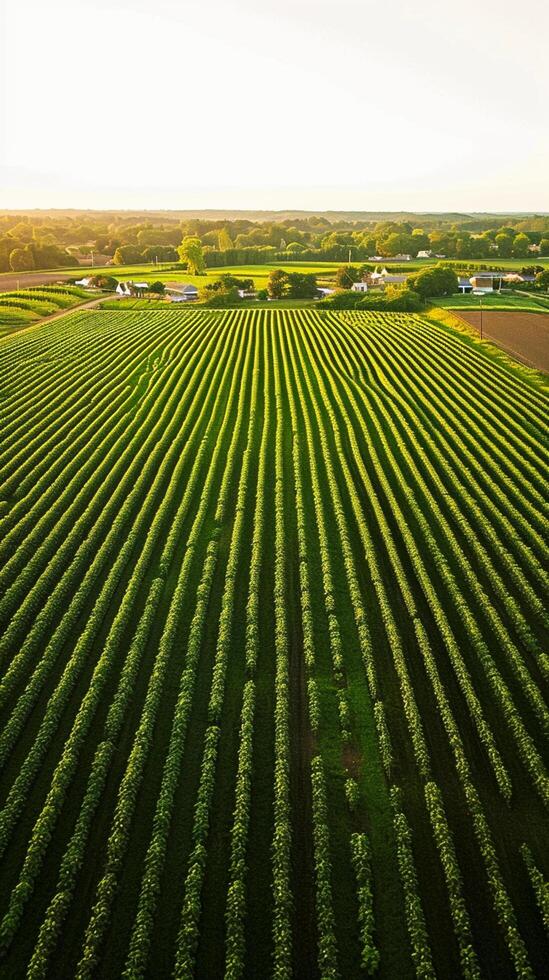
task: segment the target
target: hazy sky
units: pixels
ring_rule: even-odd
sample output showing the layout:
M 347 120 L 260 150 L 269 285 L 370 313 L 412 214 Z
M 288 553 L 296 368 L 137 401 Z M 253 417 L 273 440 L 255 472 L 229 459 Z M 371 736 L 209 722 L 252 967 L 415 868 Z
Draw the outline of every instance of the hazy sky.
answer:
M 546 0 L 464 0 L 450 4 L 440 0 L 337 0 L 0 0 L 0 207 L 174 207 L 466 210 L 549 210 L 549 5 Z

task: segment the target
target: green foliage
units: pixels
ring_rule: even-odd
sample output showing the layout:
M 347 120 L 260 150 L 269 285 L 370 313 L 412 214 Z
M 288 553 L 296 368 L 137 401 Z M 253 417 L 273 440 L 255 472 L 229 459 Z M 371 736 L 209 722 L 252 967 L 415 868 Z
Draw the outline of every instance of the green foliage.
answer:
M 316 276 L 313 274 L 307 274 L 295 272 L 289 272 L 286 277 L 286 288 L 288 297 L 294 299 L 315 298 L 318 294 Z
M 22 271 L 28 271 L 35 268 L 34 256 L 30 247 L 26 246 L 23 248 L 17 248 L 12 251 L 9 258 L 10 269 L 15 272 Z
M 351 837 L 351 850 L 352 862 L 356 880 L 361 949 L 361 965 L 367 975 L 372 976 L 377 972 L 380 960 L 380 954 L 374 940 L 375 926 L 373 902 L 373 887 L 370 846 L 366 833 L 354 833 Z
M 458 281 L 457 276 L 453 269 L 445 267 L 440 264 L 432 268 L 427 268 L 415 274 L 410 275 L 407 280 L 407 284 L 409 288 L 420 295 L 424 300 L 430 297 L 450 295 L 458 292 Z
M 354 283 L 360 281 L 360 273 L 358 267 L 349 265 L 345 265 L 338 268 L 335 275 L 335 286 L 340 289 L 350 290 L 353 284 Z
M 365 294 L 351 290 L 343 290 L 320 301 L 319 306 L 339 310 L 367 310 L 379 312 L 389 310 L 396 312 L 419 312 L 423 307 L 423 300 L 418 293 L 408 288 L 397 286 L 389 286 L 384 291 L 374 290 Z
M 288 282 L 288 274 L 281 269 L 270 271 L 267 284 L 267 290 L 268 294 L 271 299 L 281 299 L 286 293 Z
M 530 238 L 524 233 L 519 233 L 514 237 L 513 242 L 512 253 L 514 257 L 523 258 L 529 255 Z
M 199 237 L 194 236 L 186 236 L 181 243 L 177 250 L 180 258 L 182 262 L 186 262 L 188 271 L 193 275 L 200 275 L 203 273 L 205 266 L 204 254 L 202 244 Z

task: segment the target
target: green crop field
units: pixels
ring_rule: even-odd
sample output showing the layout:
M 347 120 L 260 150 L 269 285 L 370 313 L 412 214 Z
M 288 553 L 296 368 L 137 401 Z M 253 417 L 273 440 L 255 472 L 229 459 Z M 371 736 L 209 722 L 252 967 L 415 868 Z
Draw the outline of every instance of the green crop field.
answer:
M 0 978 L 96 978 L 359 979 L 545 976 L 549 954 L 548 778 L 545 763 L 549 723 L 547 635 L 547 395 L 535 376 L 511 367 L 469 337 L 414 315 L 289 310 L 117 309 L 76 312 L 0 342 L 2 429 L 0 448 L 0 857 Z
M 46 285 L 39 288 L 33 287 L 10 292 L 0 293 L 0 337 L 6 334 L 30 325 L 36 320 L 53 314 L 76 305 L 89 298 L 91 294 L 77 287 L 68 285 L 52 286 Z

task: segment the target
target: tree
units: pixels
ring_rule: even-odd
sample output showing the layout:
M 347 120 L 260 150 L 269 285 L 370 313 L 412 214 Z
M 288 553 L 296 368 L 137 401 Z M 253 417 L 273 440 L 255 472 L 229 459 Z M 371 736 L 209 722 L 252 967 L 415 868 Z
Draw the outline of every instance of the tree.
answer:
M 536 275 L 536 285 L 542 289 L 549 290 L 549 269 L 545 269 L 544 271 L 540 272 Z
M 412 252 L 414 248 L 414 244 L 412 240 L 412 236 L 404 233 L 395 232 L 391 232 L 388 236 L 378 239 L 377 246 L 379 253 L 388 257 L 392 257 L 398 254 Z
M 219 278 L 207 284 L 204 288 L 204 293 L 226 292 L 232 289 L 250 291 L 254 290 L 254 281 L 250 278 L 245 278 L 241 279 L 228 274 L 222 274 Z
M 92 277 L 89 284 L 107 291 L 114 291 L 118 284 L 118 280 L 112 276 L 104 274 L 99 274 Z
M 430 243 L 428 235 L 421 228 L 415 228 L 412 233 L 412 254 L 416 256 L 419 251 L 425 251 L 430 249 Z
M 540 256 L 549 256 L 549 238 L 543 237 L 540 241 Z
M 267 286 L 268 294 L 271 299 L 281 299 L 285 294 L 288 282 L 288 277 L 287 273 L 280 269 L 271 272 L 268 278 Z
M 233 248 L 233 242 L 230 235 L 228 228 L 224 226 L 218 233 L 218 247 L 220 251 L 225 251 Z
M 415 291 L 411 290 L 404 285 L 388 285 L 384 292 L 384 297 L 387 309 L 390 310 L 404 312 L 416 312 L 420 311 L 423 305 L 423 301 L 420 295 Z
M 289 273 L 287 276 L 287 286 L 288 294 L 291 298 L 298 299 L 315 298 L 318 294 L 318 290 L 316 276 L 313 274 Z
M 438 265 L 434 267 L 424 269 L 418 273 L 408 276 L 406 283 L 407 287 L 418 294 L 424 299 L 431 297 L 446 295 L 450 295 L 458 292 L 458 281 L 456 273 L 451 269 Z
M 352 287 L 353 283 L 358 282 L 361 278 L 358 267 L 346 265 L 348 266 L 340 266 L 337 270 L 335 276 L 335 284 L 337 288 L 348 289 Z
M 34 257 L 32 251 L 27 247 L 23 248 L 15 248 L 11 253 L 9 259 L 10 269 L 15 272 L 20 271 L 27 271 L 35 268 Z
M 239 305 L 242 301 L 236 286 L 233 286 L 213 291 L 206 288 L 201 294 L 204 301 L 204 305 L 208 307 L 216 307 L 221 308 L 231 306 Z
M 193 236 L 186 236 L 177 250 L 181 261 L 187 263 L 187 271 L 194 275 L 199 275 L 203 274 L 205 265 L 203 247 L 200 238 Z
M 142 254 L 145 261 L 156 262 L 177 262 L 179 257 L 175 248 L 170 245 L 158 245 L 145 247 Z
M 149 284 L 149 292 L 159 295 L 163 295 L 165 292 L 165 285 L 160 281 L 155 281 Z
M 459 258 L 468 258 L 472 256 L 473 252 L 473 244 L 470 236 L 465 233 L 455 240 L 455 255 Z
M 119 246 L 114 253 L 113 260 L 114 265 L 124 265 L 142 262 L 143 258 L 142 252 L 134 245 L 129 244 Z
M 513 239 L 510 234 L 501 233 L 496 236 L 495 240 L 498 250 L 498 255 L 501 257 L 511 257 L 513 248 Z
M 529 251 L 530 239 L 525 233 L 518 233 L 513 240 L 513 257 L 528 257 Z

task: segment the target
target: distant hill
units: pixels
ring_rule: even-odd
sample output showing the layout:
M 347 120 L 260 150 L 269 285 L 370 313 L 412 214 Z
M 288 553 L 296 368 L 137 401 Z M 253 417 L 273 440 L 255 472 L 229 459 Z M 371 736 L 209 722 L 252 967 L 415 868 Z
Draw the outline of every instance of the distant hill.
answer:
M 519 217 L 531 217 L 534 212 L 419 212 L 405 211 L 293 210 L 246 210 L 202 209 L 145 210 L 121 209 L 115 210 L 45 209 L 2 209 L 0 214 L 12 214 L 41 217 L 72 218 L 78 217 L 83 220 L 100 216 L 107 221 L 109 217 L 121 216 L 130 220 L 143 220 L 178 221 L 196 219 L 219 221 L 247 220 L 257 222 L 293 220 L 315 217 L 322 218 L 334 223 L 345 221 L 351 222 L 410 221 L 439 222 L 443 224 L 463 221 L 469 219 L 493 219 L 499 223 L 505 217 L 515 220 Z M 544 216 L 548 212 L 535 212 L 539 216 Z

